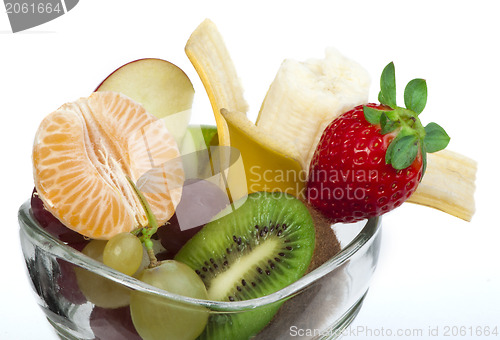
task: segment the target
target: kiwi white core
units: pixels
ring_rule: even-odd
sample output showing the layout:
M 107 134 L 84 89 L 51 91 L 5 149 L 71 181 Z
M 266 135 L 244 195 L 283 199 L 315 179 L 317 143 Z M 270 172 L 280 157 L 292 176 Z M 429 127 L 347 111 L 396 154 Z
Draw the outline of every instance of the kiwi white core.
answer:
M 238 258 L 235 262 L 231 264 L 230 268 L 213 279 L 208 290 L 208 296 L 210 300 L 220 301 L 225 299 L 233 289 L 235 285 L 239 284 L 246 273 L 251 270 L 256 270 L 259 262 L 270 257 L 275 254 L 277 249 L 281 244 L 278 238 L 270 238 L 258 245 L 245 255 Z M 227 283 L 231 282 L 235 283 L 232 285 Z

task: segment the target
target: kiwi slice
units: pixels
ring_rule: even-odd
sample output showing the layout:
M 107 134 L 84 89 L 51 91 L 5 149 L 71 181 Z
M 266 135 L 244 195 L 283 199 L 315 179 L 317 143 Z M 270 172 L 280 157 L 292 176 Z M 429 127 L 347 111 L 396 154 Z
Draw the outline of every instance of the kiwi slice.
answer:
M 237 301 L 261 297 L 279 290 L 294 282 L 304 275 L 311 261 L 315 245 L 315 230 L 312 218 L 306 206 L 295 197 L 284 193 L 257 192 L 251 194 L 227 207 L 182 247 L 174 259 L 186 264 L 196 271 L 206 285 L 209 299 L 220 301 Z M 247 339 L 257 333 L 268 324 L 282 303 L 242 313 L 226 313 L 214 314 L 210 317 L 206 329 L 199 339 Z

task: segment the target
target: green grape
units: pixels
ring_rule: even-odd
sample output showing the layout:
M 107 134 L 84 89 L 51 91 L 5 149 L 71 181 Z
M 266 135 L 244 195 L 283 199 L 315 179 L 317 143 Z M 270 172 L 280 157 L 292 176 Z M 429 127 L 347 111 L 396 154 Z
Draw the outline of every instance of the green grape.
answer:
M 130 300 L 130 289 L 115 282 L 79 267 L 74 268 L 77 280 L 78 286 L 87 300 L 99 307 L 106 308 L 116 308 L 128 305 Z M 83 248 L 82 253 L 102 263 L 104 249 L 106 245 L 107 241 L 97 240 L 92 240 Z
M 109 240 L 104 248 L 103 255 L 103 263 L 108 266 L 129 276 L 133 275 L 140 267 L 143 257 L 143 249 L 141 241 L 137 237 L 130 233 L 121 233 L 114 236 Z
M 205 308 L 177 303 L 149 294 L 137 291 L 131 293 L 130 307 L 133 324 L 141 337 L 145 340 L 155 340 L 172 339 L 181 340 L 196 339 L 202 332 L 206 326 L 209 314 Z M 197 274 L 188 266 L 180 262 L 172 260 L 162 261 L 159 266 L 146 269 L 138 275 L 138 279 L 149 284 L 175 294 L 201 299 L 208 299 L 207 291 L 203 282 Z

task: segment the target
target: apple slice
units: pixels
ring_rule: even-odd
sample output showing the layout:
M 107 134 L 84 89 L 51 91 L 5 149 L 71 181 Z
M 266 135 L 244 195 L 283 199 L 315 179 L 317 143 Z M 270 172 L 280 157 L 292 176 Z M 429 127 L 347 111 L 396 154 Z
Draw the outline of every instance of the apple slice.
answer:
M 119 92 L 131 98 L 144 106 L 147 111 L 165 122 L 166 126 L 175 138 L 179 145 L 185 134 L 190 118 L 194 94 L 194 88 L 188 76 L 177 66 L 165 60 L 152 58 L 147 58 L 133 61 L 122 66 L 109 75 L 97 88 L 96 91 L 110 91 Z

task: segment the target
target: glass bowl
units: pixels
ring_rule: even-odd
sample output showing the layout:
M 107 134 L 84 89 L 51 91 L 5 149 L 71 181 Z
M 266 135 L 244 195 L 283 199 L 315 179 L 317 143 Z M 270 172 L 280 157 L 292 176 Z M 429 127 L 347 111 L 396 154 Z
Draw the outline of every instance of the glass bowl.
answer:
M 95 274 L 98 278 L 114 285 L 152 295 L 157 301 L 177 307 L 179 311 L 199 313 L 201 308 L 221 325 L 235 327 L 234 333 L 246 338 L 257 331 L 253 339 L 337 339 L 357 315 L 367 291 L 377 263 L 381 237 L 379 217 L 348 225 L 337 224 L 333 228 L 341 245 L 341 251 L 332 258 L 294 283 L 274 293 L 261 298 L 244 301 L 224 302 L 201 300 L 184 297 L 161 290 L 118 272 L 86 256 L 47 233 L 34 218 L 29 201 L 19 208 L 20 237 L 22 248 L 30 280 L 38 298 L 37 302 L 45 313 L 48 320 L 62 339 L 140 339 L 132 324 L 128 307 L 109 309 L 98 307 L 86 300 L 79 290 L 74 273 L 75 268 L 80 267 Z M 252 321 L 278 309 L 269 324 L 259 331 L 254 329 L 257 323 Z

